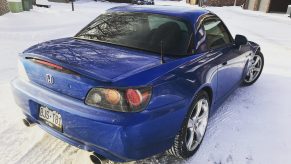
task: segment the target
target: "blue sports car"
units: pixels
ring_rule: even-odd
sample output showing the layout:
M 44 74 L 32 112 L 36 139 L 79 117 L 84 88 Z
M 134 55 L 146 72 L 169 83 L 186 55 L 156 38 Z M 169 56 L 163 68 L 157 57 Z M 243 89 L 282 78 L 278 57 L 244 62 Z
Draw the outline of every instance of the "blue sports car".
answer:
M 92 160 L 103 158 L 121 162 L 141 159 L 164 152 L 185 159 L 192 156 L 198 149 L 203 139 L 209 118 L 213 115 L 221 103 L 238 87 L 242 85 L 251 85 L 260 77 L 264 64 L 264 59 L 258 44 L 247 40 L 243 35 L 236 35 L 235 40 L 221 19 L 213 13 L 207 10 L 183 7 L 167 6 L 124 6 L 110 9 L 105 13 L 99 16 L 73 37 L 54 40 L 38 44 L 24 51 L 19 57 L 19 76 L 11 82 L 12 88 L 16 103 L 21 107 L 25 117 L 24 121 L 25 125 L 30 126 L 37 124 L 44 130 L 56 137 L 79 148 L 92 152 Z

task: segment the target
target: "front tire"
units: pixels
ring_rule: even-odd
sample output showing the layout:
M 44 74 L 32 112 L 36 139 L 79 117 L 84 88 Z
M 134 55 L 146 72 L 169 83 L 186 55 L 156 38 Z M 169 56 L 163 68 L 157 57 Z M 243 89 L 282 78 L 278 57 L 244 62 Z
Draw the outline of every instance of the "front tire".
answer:
M 254 56 L 251 62 L 251 65 L 248 71 L 246 76 L 243 81 L 243 85 L 248 86 L 249 86 L 256 82 L 260 76 L 262 72 L 264 65 L 264 58 L 262 53 L 261 52 L 257 52 Z
M 197 94 L 190 109 L 184 121 L 182 129 L 180 131 L 175 138 L 175 140 L 173 145 L 168 151 L 168 153 L 177 157 L 180 158 L 186 159 L 194 155 L 197 150 L 199 149 L 200 145 L 201 144 L 205 134 L 208 121 L 208 118 L 210 106 L 210 104 L 209 97 L 207 93 L 208 92 L 202 91 Z

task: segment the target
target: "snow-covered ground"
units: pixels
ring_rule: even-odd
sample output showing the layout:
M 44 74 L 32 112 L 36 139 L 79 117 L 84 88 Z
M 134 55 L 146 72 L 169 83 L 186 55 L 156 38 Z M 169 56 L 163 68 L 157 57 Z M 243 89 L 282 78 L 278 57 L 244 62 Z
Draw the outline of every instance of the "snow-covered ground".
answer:
M 178 161 L 169 157 L 154 157 L 137 163 L 175 163 L 179 162 L 201 164 L 227 163 L 244 164 L 271 164 L 275 163 L 286 164 L 290 163 L 291 159 L 291 85 L 291 19 L 281 14 L 268 14 L 250 11 L 245 11 L 237 7 L 224 7 L 222 8 L 207 8 L 221 17 L 234 35 L 239 33 L 260 44 L 265 55 L 265 66 L 264 71 L 259 81 L 252 86 L 239 88 L 219 109 L 215 116 L 210 120 L 205 139 L 196 155 L 187 161 Z M 99 14 L 111 7 L 123 4 L 82 0 L 75 4 L 75 12 L 71 12 L 71 4 L 64 4 L 44 2 L 51 5 L 51 9 L 36 8 L 29 12 L 14 14 L 10 13 L 0 17 L 0 126 L 0 163 L 90 163 L 87 152 L 75 148 L 47 134 L 37 127 L 27 128 L 21 122 L 22 115 L 14 102 L 9 86 L 9 81 L 15 77 L 17 72 L 16 64 L 18 54 L 31 45 L 51 39 L 72 36 Z M 186 5 L 182 3 L 162 1 L 157 3 L 175 5 Z

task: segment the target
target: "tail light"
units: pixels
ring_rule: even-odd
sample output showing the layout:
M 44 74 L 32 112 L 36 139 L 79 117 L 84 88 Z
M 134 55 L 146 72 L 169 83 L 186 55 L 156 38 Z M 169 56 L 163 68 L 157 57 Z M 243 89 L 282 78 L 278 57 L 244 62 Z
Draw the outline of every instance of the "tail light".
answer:
M 119 89 L 99 88 L 94 88 L 90 90 L 86 98 L 85 103 L 88 105 L 96 107 L 115 111 L 124 112 L 138 112 L 142 111 L 146 107 L 150 100 L 151 94 L 151 88 L 149 87 L 142 87 L 140 88 L 127 88 L 123 89 L 123 88 Z

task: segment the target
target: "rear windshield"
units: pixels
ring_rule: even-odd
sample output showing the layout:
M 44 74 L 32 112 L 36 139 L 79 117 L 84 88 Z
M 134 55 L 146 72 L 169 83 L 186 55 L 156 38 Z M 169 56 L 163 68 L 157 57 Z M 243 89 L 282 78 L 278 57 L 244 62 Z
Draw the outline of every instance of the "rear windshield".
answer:
M 164 54 L 179 56 L 186 54 L 188 49 L 190 40 L 191 32 L 189 27 L 187 23 L 181 20 L 174 17 L 153 14 L 139 13 L 129 13 L 119 12 L 117 13 L 107 13 L 99 16 L 92 22 L 75 36 L 76 38 L 95 41 L 102 42 L 134 48 L 144 50 L 160 53 L 162 48 Z

